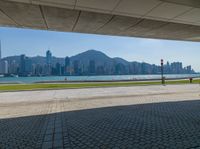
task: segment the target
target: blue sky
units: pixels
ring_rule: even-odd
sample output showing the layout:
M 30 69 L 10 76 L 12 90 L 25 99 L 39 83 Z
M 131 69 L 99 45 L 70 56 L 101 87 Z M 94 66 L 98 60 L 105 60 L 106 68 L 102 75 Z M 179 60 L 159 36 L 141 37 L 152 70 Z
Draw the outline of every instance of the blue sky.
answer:
M 183 62 L 183 65 L 191 65 L 196 71 L 200 71 L 200 42 L 186 42 L 180 41 L 160 40 L 154 39 L 134 38 L 130 37 L 108 36 L 88 34 L 70 33 L 49 31 L 35 30 L 26 29 L 10 28 L 0 27 L 0 38 L 2 42 L 2 57 L 13 55 L 27 54 L 27 56 L 45 55 L 46 50 L 50 49 L 54 56 L 60 57 L 71 56 L 90 49 L 93 49 L 101 51 L 111 57 L 120 57 L 125 59 L 129 61 L 133 61 L 146 62 L 153 64 L 159 64 L 162 57 L 165 60 L 170 62 L 179 61 Z

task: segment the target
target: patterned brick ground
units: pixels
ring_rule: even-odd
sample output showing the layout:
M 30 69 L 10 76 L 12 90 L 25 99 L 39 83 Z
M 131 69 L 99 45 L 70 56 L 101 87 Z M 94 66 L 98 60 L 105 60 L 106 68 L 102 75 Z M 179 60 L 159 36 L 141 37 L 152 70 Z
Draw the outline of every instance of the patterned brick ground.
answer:
M 10 112 L 16 111 L 15 115 L 11 118 L 0 118 L 0 149 L 41 149 L 49 149 L 53 148 L 58 149 L 155 149 L 166 149 L 195 149 L 200 148 L 200 100 L 177 101 L 171 102 L 150 103 L 131 105 L 96 108 L 81 110 L 67 111 L 68 107 L 72 104 L 68 101 L 58 100 L 50 102 L 44 103 L 39 103 L 31 105 L 19 105 L 4 107 L 1 108 L 10 108 Z M 147 100 L 147 97 L 128 97 L 129 99 Z M 23 114 L 26 110 L 29 116 L 21 116 L 20 109 Z M 148 97 L 149 98 L 156 98 L 156 96 Z M 161 98 L 165 99 L 164 94 Z M 96 101 L 89 100 L 91 103 Z M 81 102 L 77 102 L 79 105 Z

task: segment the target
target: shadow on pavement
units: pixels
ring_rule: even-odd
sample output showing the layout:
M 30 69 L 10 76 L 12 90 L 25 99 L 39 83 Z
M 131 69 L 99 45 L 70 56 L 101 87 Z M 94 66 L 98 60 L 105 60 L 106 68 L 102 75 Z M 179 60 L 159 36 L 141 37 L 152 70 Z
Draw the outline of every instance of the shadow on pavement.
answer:
M 91 149 L 96 148 L 107 149 L 114 148 L 130 149 L 139 148 L 143 149 L 156 148 L 167 148 L 171 149 L 174 148 L 178 149 L 189 148 L 196 148 L 200 146 L 200 101 L 183 101 L 181 102 L 176 102 L 158 103 L 123 106 L 112 107 L 92 109 L 57 113 L 44 115 L 31 116 L 6 119 L 0 119 L 0 148 L 3 149 L 11 148 L 9 149 L 23 148 L 27 149 L 32 148 L 56 148 Z

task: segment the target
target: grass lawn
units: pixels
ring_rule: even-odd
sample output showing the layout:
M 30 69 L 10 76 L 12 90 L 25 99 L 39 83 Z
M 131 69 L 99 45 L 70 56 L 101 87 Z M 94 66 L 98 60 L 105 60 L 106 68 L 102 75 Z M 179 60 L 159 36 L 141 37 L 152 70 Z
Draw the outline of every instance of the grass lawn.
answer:
M 127 86 L 144 85 L 157 85 L 161 84 L 160 81 L 149 81 L 145 82 L 113 82 L 89 83 L 77 83 L 55 84 L 51 83 L 53 84 L 8 84 L 0 85 L 0 91 L 9 91 L 26 90 L 30 90 L 55 89 L 59 89 L 76 88 L 85 88 L 102 87 L 112 87 Z M 189 84 L 189 80 L 175 80 L 173 81 L 166 81 L 166 84 Z M 200 82 L 200 80 L 193 80 L 193 84 L 198 83 Z

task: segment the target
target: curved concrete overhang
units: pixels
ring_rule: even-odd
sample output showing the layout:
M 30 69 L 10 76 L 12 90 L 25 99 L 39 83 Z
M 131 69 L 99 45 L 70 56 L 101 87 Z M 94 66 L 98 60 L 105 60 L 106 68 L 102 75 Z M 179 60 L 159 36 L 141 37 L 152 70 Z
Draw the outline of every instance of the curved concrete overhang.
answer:
M 4 26 L 25 28 L 29 28 L 47 30 L 51 30 L 69 32 L 90 33 L 94 34 L 128 36 L 135 37 L 153 38 L 177 40 L 196 41 L 200 41 L 200 4 L 199 0 L 0 0 L 0 26 Z

